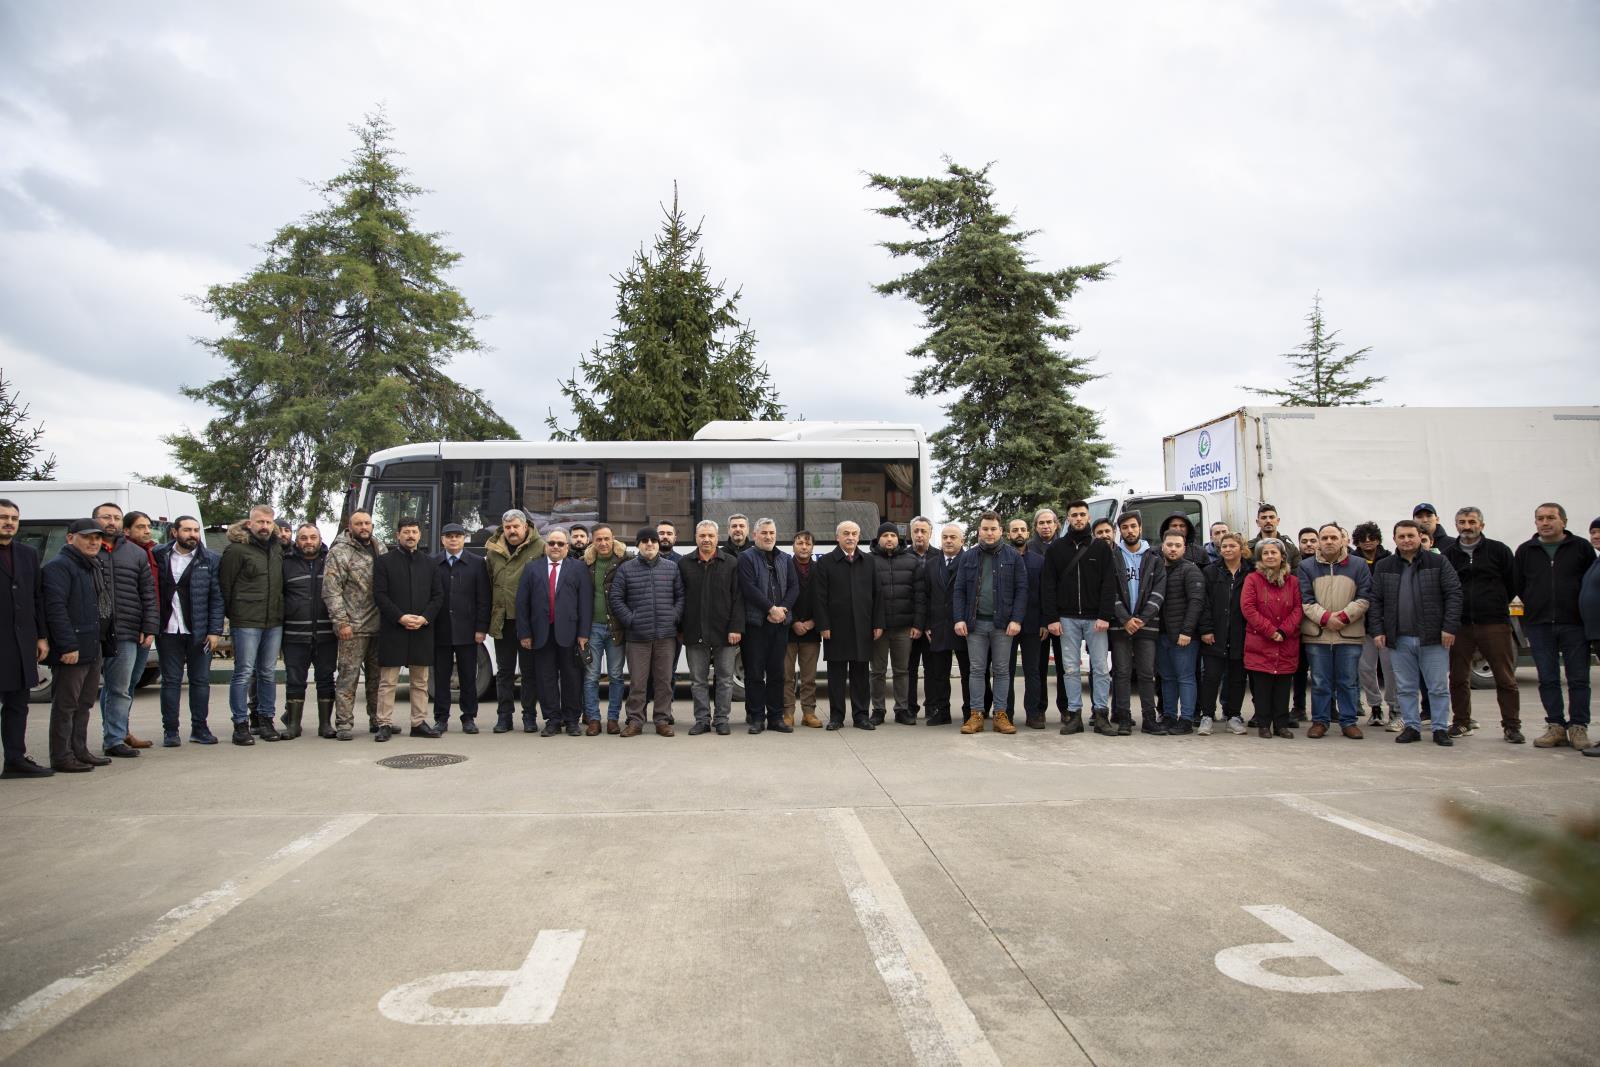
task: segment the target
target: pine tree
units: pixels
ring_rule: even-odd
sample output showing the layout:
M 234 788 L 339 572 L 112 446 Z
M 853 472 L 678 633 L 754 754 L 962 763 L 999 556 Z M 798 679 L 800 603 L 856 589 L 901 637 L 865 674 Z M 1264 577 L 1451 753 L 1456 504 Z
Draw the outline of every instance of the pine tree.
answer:
M 52 454 L 39 463 L 34 463 L 44 432 L 43 424 L 31 428 L 28 424 L 30 409 L 13 391 L 0 367 L 0 481 L 40 481 L 52 479 L 56 465 L 56 457 Z
M 1012 229 L 1012 218 L 995 208 L 988 166 L 972 171 L 948 159 L 943 177 L 870 176 L 869 187 L 890 193 L 896 202 L 876 212 L 908 223 L 919 234 L 914 240 L 882 243 L 893 256 L 919 259 L 921 266 L 875 288 L 878 293 L 908 297 L 922 307 L 927 335 L 909 354 L 928 363 L 912 375 L 909 392 L 920 397 L 957 394 L 944 408 L 948 422 L 928 439 L 939 468 L 934 484 L 961 516 L 995 507 L 1002 515 L 1023 514 L 1084 495 L 1105 479 L 1110 447 L 1101 439 L 1099 415 L 1074 401 L 1074 391 L 1095 378 L 1086 359 L 1069 355 L 1060 348 L 1078 331 L 1062 320 L 1062 306 L 1082 283 L 1109 278 L 1108 262 L 1044 272 L 1035 269 L 1023 246 L 1035 232 Z
M 684 440 L 712 420 L 772 420 L 785 416 L 765 364 L 755 360 L 756 337 L 749 324 L 738 319 L 737 306 L 741 291 L 726 296 L 725 284 L 712 284 L 703 253 L 697 250 L 702 226 L 689 227 L 675 195 L 649 253 L 642 246 L 616 283 L 616 328 L 604 342 L 596 342 L 561 389 L 578 419 L 573 430 L 561 429 L 553 413 L 546 420 L 553 440 Z
M 1286 386 L 1278 389 L 1249 388 L 1250 392 L 1275 399 L 1284 406 L 1299 407 L 1366 406 L 1380 402 L 1378 398 L 1366 396 L 1375 386 L 1387 379 L 1380 377 L 1354 377 L 1355 368 L 1371 351 L 1370 346 L 1345 355 L 1338 354 L 1343 345 L 1338 339 L 1338 331 L 1328 331 L 1321 308 L 1319 291 L 1314 297 L 1312 309 L 1307 316 L 1309 338 L 1290 352 L 1281 355 L 1294 368 Z
M 483 350 L 471 327 L 475 316 L 465 298 L 442 277 L 462 257 L 442 245 L 439 234 L 415 230 L 409 201 L 423 192 L 397 163 L 390 125 L 380 113 L 353 127 L 359 144 L 347 170 L 317 188 L 325 206 L 280 229 L 265 246 L 265 261 L 239 282 L 211 287 L 197 304 L 230 327 L 227 335 L 199 342 L 229 364 L 229 375 L 182 392 L 221 411 L 198 436 L 187 431 L 165 438 L 205 499 L 268 501 L 295 515 L 316 519 L 333 513 L 354 464 L 375 451 L 411 440 L 511 438 L 517 436 L 478 391 L 463 388 L 445 373 L 454 355 Z

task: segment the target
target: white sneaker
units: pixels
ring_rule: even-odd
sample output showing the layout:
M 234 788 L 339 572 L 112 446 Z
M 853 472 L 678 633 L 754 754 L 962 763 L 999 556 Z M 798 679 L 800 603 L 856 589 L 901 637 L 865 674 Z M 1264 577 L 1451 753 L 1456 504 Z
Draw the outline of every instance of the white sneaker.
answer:
M 1242 735 L 1246 733 L 1246 728 L 1241 717 L 1234 716 L 1227 719 L 1227 727 L 1230 732 L 1236 735 Z
M 1403 721 L 1397 715 L 1391 715 L 1385 728 L 1386 732 L 1399 733 L 1404 727 Z
M 1202 716 L 1196 729 L 1196 733 L 1201 736 L 1208 736 L 1212 733 L 1213 721 L 1212 717 L 1208 716 Z

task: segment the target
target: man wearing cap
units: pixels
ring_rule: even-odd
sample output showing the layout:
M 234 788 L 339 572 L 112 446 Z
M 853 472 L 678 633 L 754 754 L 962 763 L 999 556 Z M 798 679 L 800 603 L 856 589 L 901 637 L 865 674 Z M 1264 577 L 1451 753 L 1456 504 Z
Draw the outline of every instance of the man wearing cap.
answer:
M 1424 502 L 1416 505 L 1413 511 L 1413 519 L 1418 525 L 1421 532 L 1431 538 L 1435 550 L 1442 554 L 1447 548 L 1456 543 L 1456 538 L 1451 536 L 1440 527 L 1438 514 L 1433 504 Z
M 618 567 L 608 597 L 608 606 L 625 631 L 629 687 L 626 709 L 627 722 L 620 736 L 633 737 L 642 733 L 644 706 L 648 694 L 654 694 L 654 728 L 659 736 L 672 736 L 671 707 L 676 637 L 683 619 L 685 597 L 682 575 L 675 559 L 663 559 L 656 530 L 644 527 L 636 534 L 637 556 Z
M 885 720 L 887 699 L 892 685 L 895 723 L 914 726 L 915 721 L 910 712 L 910 655 L 912 642 L 919 637 L 926 625 L 926 593 L 921 562 L 901 544 L 897 525 L 887 521 L 880 524 L 870 555 L 875 570 L 876 600 L 882 615 L 882 634 L 873 641 L 870 665 L 871 723 L 880 726 Z
M 91 754 L 87 742 L 88 716 L 95 703 L 104 652 L 114 639 L 115 594 L 109 572 L 100 564 L 102 529 L 94 519 L 81 519 L 69 524 L 67 542 L 60 553 L 42 566 L 42 577 L 45 621 L 48 632 L 49 653 L 47 660 L 53 669 L 50 729 L 51 768 L 57 772 L 80 773 L 113 762 L 108 758 Z
M 441 531 L 442 552 L 435 556 L 443 590 L 443 604 L 434 624 L 435 650 L 433 677 L 434 689 L 434 725 L 441 733 L 448 729 L 451 701 L 451 673 L 459 677 L 461 726 L 464 733 L 477 734 L 478 686 L 477 679 L 478 651 L 487 633 L 491 606 L 491 594 L 486 565 L 481 557 L 465 551 L 466 531 L 460 523 L 447 523 Z
M 4 765 L 0 778 L 44 778 L 54 773 L 27 757 L 25 739 L 30 691 L 38 684 L 37 663 L 44 658 L 48 650 L 40 560 L 36 549 L 16 540 L 21 514 L 15 502 L 0 498 L 0 739 L 3 743 Z
M 570 533 L 556 527 L 546 535 L 544 560 L 531 562 L 524 570 L 517 594 L 516 623 L 520 647 L 531 652 L 539 699 L 546 717 L 541 736 L 552 737 L 564 731 L 570 736 L 582 736 L 583 680 L 585 664 L 579 662 L 580 651 L 587 648 L 593 620 L 593 581 L 582 560 L 569 559 Z M 599 734 L 597 723 L 591 733 Z

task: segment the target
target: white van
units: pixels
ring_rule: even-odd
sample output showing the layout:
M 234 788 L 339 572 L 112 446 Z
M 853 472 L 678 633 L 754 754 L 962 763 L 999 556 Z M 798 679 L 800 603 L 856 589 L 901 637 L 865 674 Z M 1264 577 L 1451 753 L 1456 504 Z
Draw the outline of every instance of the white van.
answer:
M 67 526 L 75 519 L 90 518 L 96 506 L 113 502 L 125 512 L 139 510 L 151 516 L 154 535 L 158 542 L 167 540 L 168 525 L 183 514 L 202 519 L 196 499 L 192 494 L 139 482 L 123 481 L 75 482 L 25 481 L 0 483 L 0 497 L 15 502 L 20 513 L 19 540 L 35 548 L 44 562 L 58 554 L 65 543 Z M 48 702 L 52 690 L 49 668 L 40 664 L 40 685 L 31 693 L 32 702 Z M 151 656 L 139 685 L 148 685 L 160 675 L 156 658 Z

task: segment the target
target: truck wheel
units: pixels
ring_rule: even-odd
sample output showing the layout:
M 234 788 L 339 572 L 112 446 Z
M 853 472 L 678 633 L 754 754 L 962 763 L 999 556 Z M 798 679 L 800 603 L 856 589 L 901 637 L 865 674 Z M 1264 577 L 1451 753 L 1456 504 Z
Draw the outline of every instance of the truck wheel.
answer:
M 1471 662 L 1469 672 L 1469 680 L 1470 688 L 1474 690 L 1486 690 L 1495 688 L 1495 680 L 1492 672 L 1485 658 L 1479 653 L 1475 653 Z
M 51 669 L 47 664 L 41 663 L 36 666 L 39 678 L 39 685 L 31 690 L 29 696 L 29 703 L 47 703 L 51 701 L 53 693 L 53 674 Z

